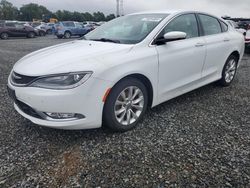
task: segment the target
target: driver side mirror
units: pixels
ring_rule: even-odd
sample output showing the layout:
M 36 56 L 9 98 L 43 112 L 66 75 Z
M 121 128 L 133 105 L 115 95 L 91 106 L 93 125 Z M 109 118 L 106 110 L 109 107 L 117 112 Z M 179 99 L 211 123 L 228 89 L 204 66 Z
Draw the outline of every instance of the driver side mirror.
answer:
M 165 44 L 165 43 L 173 41 L 186 39 L 187 35 L 185 32 L 175 31 L 171 31 L 173 32 L 169 32 L 165 34 L 164 34 L 163 38 L 160 38 L 156 39 L 154 43 L 159 45 L 160 44 Z

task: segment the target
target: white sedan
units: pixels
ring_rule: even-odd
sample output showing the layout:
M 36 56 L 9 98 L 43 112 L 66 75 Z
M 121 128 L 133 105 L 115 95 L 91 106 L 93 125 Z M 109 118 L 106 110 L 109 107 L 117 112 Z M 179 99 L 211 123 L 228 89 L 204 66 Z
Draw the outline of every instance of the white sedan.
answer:
M 14 99 L 14 107 L 21 115 L 37 124 L 53 128 L 68 129 L 83 129 L 98 128 L 104 125 L 116 131 L 126 131 L 134 128 L 143 117 L 147 108 L 152 107 L 178 96 L 205 85 L 217 81 L 223 86 L 229 86 L 235 78 L 236 72 L 244 52 L 245 45 L 243 35 L 236 31 L 220 18 L 205 13 L 189 11 L 161 11 L 157 12 L 147 12 L 132 14 L 118 18 L 99 27 L 79 40 L 46 48 L 32 53 L 24 57 L 15 64 L 8 80 L 8 88 L 10 96 Z

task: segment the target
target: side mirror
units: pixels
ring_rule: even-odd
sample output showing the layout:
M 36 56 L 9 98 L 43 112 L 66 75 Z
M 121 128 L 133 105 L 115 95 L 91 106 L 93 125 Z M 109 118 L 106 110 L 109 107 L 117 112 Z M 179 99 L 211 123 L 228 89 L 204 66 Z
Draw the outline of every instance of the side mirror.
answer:
M 155 44 L 162 44 L 173 41 L 186 39 L 187 35 L 185 32 L 175 31 L 171 31 L 173 32 L 169 32 L 165 34 L 164 34 L 163 38 L 160 38 L 155 40 Z

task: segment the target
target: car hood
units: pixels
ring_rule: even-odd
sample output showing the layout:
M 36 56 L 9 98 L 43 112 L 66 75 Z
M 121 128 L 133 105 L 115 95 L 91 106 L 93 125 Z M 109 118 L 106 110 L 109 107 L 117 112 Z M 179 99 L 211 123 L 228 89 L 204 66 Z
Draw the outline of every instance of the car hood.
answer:
M 16 73 L 29 76 L 37 76 L 53 74 L 62 73 L 74 72 L 81 71 L 97 71 L 111 65 L 109 64 L 114 60 L 127 53 L 132 49 L 133 45 L 129 45 L 113 43 L 81 40 L 77 40 L 69 42 L 46 48 L 39 50 L 27 55 L 21 59 L 15 64 L 13 69 Z

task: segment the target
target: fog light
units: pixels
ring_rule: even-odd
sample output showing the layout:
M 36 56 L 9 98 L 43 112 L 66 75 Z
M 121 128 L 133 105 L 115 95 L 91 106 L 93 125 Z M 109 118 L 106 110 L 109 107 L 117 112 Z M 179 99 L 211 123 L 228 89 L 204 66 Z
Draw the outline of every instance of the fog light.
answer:
M 84 118 L 84 116 L 80 114 L 72 113 L 45 113 L 46 115 L 53 119 L 80 119 Z

